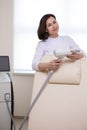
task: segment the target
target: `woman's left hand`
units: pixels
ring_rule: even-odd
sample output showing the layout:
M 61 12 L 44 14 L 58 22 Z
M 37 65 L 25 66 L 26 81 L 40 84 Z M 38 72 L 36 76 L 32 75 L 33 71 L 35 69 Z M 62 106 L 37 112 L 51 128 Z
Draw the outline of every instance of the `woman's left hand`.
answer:
M 73 59 L 79 59 L 83 57 L 83 54 L 81 53 L 79 53 L 75 51 L 70 51 L 73 53 L 69 55 L 67 55 L 68 58 Z

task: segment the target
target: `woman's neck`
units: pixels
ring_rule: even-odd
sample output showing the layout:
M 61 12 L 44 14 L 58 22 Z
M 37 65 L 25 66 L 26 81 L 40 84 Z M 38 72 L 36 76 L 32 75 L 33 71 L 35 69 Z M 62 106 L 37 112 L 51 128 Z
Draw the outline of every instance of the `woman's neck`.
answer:
M 53 35 L 48 36 L 52 38 L 56 38 L 60 35 L 56 34 L 54 35 Z

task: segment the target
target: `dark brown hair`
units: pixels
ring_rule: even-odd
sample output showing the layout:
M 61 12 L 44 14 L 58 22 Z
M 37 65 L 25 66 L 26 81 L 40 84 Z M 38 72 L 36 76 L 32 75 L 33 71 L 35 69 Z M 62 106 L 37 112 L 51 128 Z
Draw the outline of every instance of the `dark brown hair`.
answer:
M 38 37 L 40 40 L 44 40 L 48 39 L 49 34 L 46 32 L 46 22 L 48 18 L 52 16 L 53 17 L 56 19 L 55 15 L 51 14 L 47 14 L 43 16 L 40 21 L 39 26 L 37 31 Z

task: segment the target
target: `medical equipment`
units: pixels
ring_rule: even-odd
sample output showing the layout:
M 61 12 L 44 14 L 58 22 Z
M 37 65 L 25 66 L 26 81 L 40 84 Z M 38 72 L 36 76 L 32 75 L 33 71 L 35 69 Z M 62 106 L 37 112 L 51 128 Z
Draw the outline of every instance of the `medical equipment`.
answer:
M 9 115 L 8 111 L 7 106 L 8 105 L 9 108 L 12 115 L 13 115 L 13 87 L 11 78 L 9 73 L 6 72 L 9 71 L 10 71 L 9 61 L 9 57 L 7 56 L 0 56 L 0 130 L 12 130 L 12 121 Z M 6 105 L 6 101 L 7 101 L 7 105 Z

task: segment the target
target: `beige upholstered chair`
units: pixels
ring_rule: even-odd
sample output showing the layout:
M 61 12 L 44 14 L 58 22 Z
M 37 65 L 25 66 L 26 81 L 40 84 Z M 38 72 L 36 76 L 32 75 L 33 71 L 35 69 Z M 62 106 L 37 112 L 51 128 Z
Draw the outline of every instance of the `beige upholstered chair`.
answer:
M 56 75 L 51 75 L 55 77 L 51 77 L 50 80 L 43 91 L 33 108 L 30 114 L 30 116 L 28 122 L 28 130 L 87 130 L 87 59 L 83 58 L 82 59 L 77 61 L 77 64 L 75 61 L 75 66 L 72 67 L 75 67 L 70 69 L 67 65 L 67 71 L 66 70 L 64 75 L 62 71 L 61 71 L 65 67 L 61 68 L 60 66 L 61 83 L 57 83 L 57 72 Z M 47 73 L 41 72 L 36 72 L 35 74 L 33 88 L 32 101 L 34 98 L 47 76 Z M 45 57 L 46 61 L 48 58 L 49 60 L 54 57 L 50 56 L 52 57 L 47 58 Z M 73 77 L 72 73 L 75 72 L 74 74 L 75 74 L 73 78 L 72 75 Z M 70 82 L 68 83 L 67 79 L 69 79 Z M 65 80 L 62 82 L 63 78 Z M 78 80 L 73 80 L 73 79 L 77 79 Z M 70 70 L 70 73 L 67 72 L 69 72 Z M 58 82 L 60 81 L 59 79 Z M 55 79 L 56 77 L 56 81 Z M 64 83 L 65 81 L 65 85 Z

